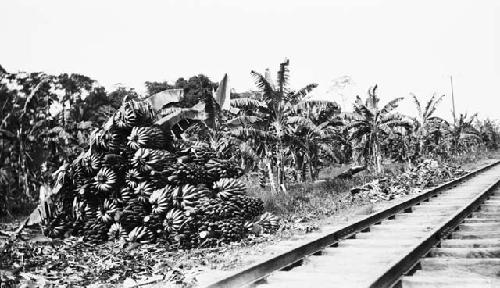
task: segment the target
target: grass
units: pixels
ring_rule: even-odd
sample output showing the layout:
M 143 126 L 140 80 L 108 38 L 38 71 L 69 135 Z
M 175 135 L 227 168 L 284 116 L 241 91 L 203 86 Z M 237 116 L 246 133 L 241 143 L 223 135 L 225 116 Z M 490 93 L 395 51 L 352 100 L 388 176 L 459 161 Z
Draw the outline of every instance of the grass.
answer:
M 341 179 L 335 178 L 338 174 L 347 169 L 351 165 L 337 165 L 323 168 L 317 181 L 289 185 L 287 193 L 272 193 L 269 187 L 261 188 L 258 184 L 258 177 L 254 175 L 248 175 L 246 181 L 249 195 L 263 199 L 265 210 L 278 215 L 283 218 L 304 218 L 308 219 L 313 218 L 317 219 L 333 215 L 347 208 L 355 206 L 359 206 L 370 203 L 366 200 L 361 200 L 361 202 L 352 202 L 350 196 L 350 190 L 355 187 L 373 180 L 377 177 L 368 171 L 363 171 L 355 175 L 350 179 Z M 487 159 L 500 158 L 499 152 L 477 152 L 454 157 L 445 162 L 449 164 L 462 166 L 465 169 L 474 169 L 480 161 Z M 398 175 L 404 171 L 405 165 L 401 163 L 386 162 L 384 164 L 385 176 Z
M 255 184 L 258 180 L 251 178 L 247 180 L 248 190 L 249 195 L 263 199 L 265 210 L 273 213 L 285 218 L 291 217 L 302 218 L 300 217 L 312 218 L 318 218 L 331 215 L 340 210 L 352 205 L 349 195 L 352 188 L 365 183 L 376 178 L 368 172 L 364 171 L 353 176 L 352 179 L 339 179 L 334 177 L 349 167 L 348 165 L 326 167 L 320 174 L 320 180 L 313 182 L 309 181 L 305 183 L 289 185 L 286 193 L 272 193 L 269 187 L 263 188 Z M 391 165 L 394 170 L 396 166 Z

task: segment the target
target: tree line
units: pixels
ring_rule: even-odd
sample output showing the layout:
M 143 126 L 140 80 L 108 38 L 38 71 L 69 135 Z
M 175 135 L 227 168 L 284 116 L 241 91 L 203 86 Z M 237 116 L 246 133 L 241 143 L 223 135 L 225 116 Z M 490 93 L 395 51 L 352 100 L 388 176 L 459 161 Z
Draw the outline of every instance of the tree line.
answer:
M 288 87 L 289 61 L 280 63 L 275 80 L 268 73 L 250 72 L 259 91 L 231 94 L 231 111 L 222 110 L 211 96 L 218 84 L 201 74 L 188 79 L 180 78 L 173 84 L 166 82 L 146 82 L 146 95 L 140 95 L 132 89 L 121 87 L 108 91 L 91 78 L 77 74 L 48 75 L 43 73 L 9 73 L 2 68 L 0 72 L 0 163 L 0 214 L 11 212 L 27 203 L 35 203 L 40 185 L 51 182 L 50 174 L 61 164 L 72 160 L 87 147 L 90 133 L 105 124 L 107 120 L 120 106 L 123 99 L 136 100 L 169 89 L 183 89 L 184 97 L 181 102 L 168 104 L 159 116 L 168 118 L 164 123 L 178 141 L 203 143 L 215 149 L 219 157 L 237 159 L 244 170 L 259 172 L 262 186 L 268 185 L 273 192 L 286 191 L 286 183 L 316 180 L 320 170 L 335 163 L 354 163 L 367 166 L 374 173 L 383 173 L 384 161 L 390 160 L 405 163 L 410 166 L 425 158 L 448 159 L 456 155 L 498 148 L 500 131 L 498 124 L 490 118 L 480 121 L 477 115 L 460 114 L 451 123 L 436 116 L 435 111 L 444 96 L 433 96 L 422 105 L 418 96 L 411 94 L 418 117 L 411 117 L 395 111 L 403 97 L 381 104 L 376 85 L 369 88 L 365 97 L 357 96 L 351 112 L 342 111 L 335 102 L 315 101 L 306 97 L 317 85 L 311 84 L 297 91 Z M 191 108 L 203 102 L 207 117 L 201 118 Z

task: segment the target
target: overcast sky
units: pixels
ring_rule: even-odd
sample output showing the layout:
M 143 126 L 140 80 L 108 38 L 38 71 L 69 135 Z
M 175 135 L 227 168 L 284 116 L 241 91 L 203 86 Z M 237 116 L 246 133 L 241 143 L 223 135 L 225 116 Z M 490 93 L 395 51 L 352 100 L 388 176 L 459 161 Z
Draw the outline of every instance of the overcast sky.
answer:
M 287 56 L 290 60 L 291 77 L 290 86 L 297 88 L 309 83 L 319 83 L 318 92 L 326 91 L 331 80 L 346 75 L 351 76 L 353 83 L 345 90 L 346 103 L 356 94 L 365 95 L 369 86 L 377 83 L 382 101 L 402 96 L 407 98 L 400 108 L 401 112 L 414 113 L 408 95 L 413 91 L 422 98 L 422 102 L 434 93 L 447 94 L 438 113 L 449 119 L 451 109 L 450 74 L 453 78 L 458 112 L 479 112 L 481 116 L 499 119 L 500 49 L 500 1 L 477 0 L 473 1 L 379 1 L 261 0 L 196 1 L 192 0 L 164 1 L 106 1 L 0 0 L 1 23 L 0 64 L 9 71 L 43 71 L 48 73 L 77 72 L 91 77 L 108 87 L 118 83 L 144 91 L 143 81 L 175 80 L 180 76 L 189 77 L 200 72 L 219 82 L 225 72 L 229 74 L 232 87 L 239 91 L 256 88 L 250 75 L 251 70 L 263 72 L 267 66 L 275 73 L 280 62 Z

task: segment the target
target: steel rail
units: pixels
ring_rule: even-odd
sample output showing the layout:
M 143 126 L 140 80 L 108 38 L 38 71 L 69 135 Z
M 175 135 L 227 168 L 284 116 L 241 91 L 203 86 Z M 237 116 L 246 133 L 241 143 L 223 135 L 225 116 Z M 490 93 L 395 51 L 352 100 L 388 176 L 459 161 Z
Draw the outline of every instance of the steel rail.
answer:
M 277 271 L 296 263 L 306 257 L 334 245 L 341 240 L 348 238 L 363 231 L 369 231 L 370 226 L 392 217 L 401 212 L 411 212 L 412 207 L 431 198 L 436 196 L 443 191 L 452 188 L 465 181 L 499 164 L 500 160 L 475 170 L 463 176 L 444 183 L 434 188 L 423 192 L 400 203 L 395 204 L 382 211 L 367 216 L 354 223 L 348 224 L 330 233 L 278 255 L 272 257 L 220 280 L 206 286 L 206 288 L 217 288 L 244 287 L 268 276 L 273 272 Z M 405 270 L 403 274 L 415 265 L 408 262 L 404 262 L 408 264 L 398 263 L 391 268 L 396 271 Z M 381 277 L 376 284 L 385 285 L 389 279 L 390 274 L 387 273 L 383 275 L 388 278 Z M 388 287 L 387 286 L 371 286 L 374 287 Z M 440 232 L 440 236 L 444 232 Z
M 423 257 L 444 238 L 449 234 L 467 217 L 477 210 L 490 195 L 500 185 L 500 179 L 488 187 L 471 201 L 453 215 L 447 219 L 434 230 L 431 235 L 421 242 L 409 253 L 402 259 L 396 263 L 369 287 L 392 287 L 398 284 L 400 278 L 413 269 L 418 264 L 419 260 Z

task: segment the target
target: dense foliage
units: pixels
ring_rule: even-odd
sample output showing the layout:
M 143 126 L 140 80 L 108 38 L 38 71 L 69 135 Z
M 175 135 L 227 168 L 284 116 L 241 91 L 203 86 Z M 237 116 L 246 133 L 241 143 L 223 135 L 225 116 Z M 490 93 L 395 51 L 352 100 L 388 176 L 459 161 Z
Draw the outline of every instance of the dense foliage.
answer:
M 88 146 L 88 139 L 92 130 L 102 125 L 107 118 L 119 108 L 124 97 L 131 99 L 139 96 L 131 89 L 119 88 L 109 94 L 93 80 L 85 76 L 76 74 L 63 74 L 56 76 L 39 73 L 1 73 L 0 78 L 0 144 L 2 148 L 0 152 L 0 160 L 2 164 L 0 171 L 0 215 L 12 212 L 17 212 L 26 204 L 36 202 L 40 185 L 51 183 L 50 175 L 61 164 L 72 159 Z
M 407 163 L 409 168 L 428 158 L 445 160 L 456 155 L 498 148 L 500 138 L 498 123 L 490 119 L 480 120 L 474 115 L 459 114 L 452 123 L 435 116 L 435 110 L 444 96 L 434 96 L 422 105 L 416 95 L 411 96 L 415 103 L 418 117 L 414 118 L 395 112 L 401 97 L 381 105 L 375 86 L 369 90 L 365 100 L 358 96 L 352 112 L 342 111 L 335 102 L 315 101 L 306 96 L 317 86 L 312 84 L 296 91 L 288 88 L 289 61 L 281 62 L 275 81 L 268 71 L 263 74 L 252 71 L 258 90 L 231 95 L 231 110 L 221 110 L 211 95 L 218 85 L 203 75 L 177 79 L 176 83 L 158 82 L 146 82 L 147 96 L 172 88 L 183 89 L 185 97 L 179 102 L 169 103 L 159 113 L 163 118 L 162 126 L 172 130 L 174 139 L 188 141 L 208 146 L 218 158 L 230 159 L 246 172 L 258 171 L 262 187 L 269 186 L 273 192 L 285 191 L 290 182 L 301 182 L 316 179 L 321 169 L 335 163 L 358 162 L 376 172 L 381 172 L 385 161 L 389 160 Z M 22 205 L 36 202 L 40 185 L 54 183 L 50 176 L 61 164 L 70 163 L 88 148 L 91 132 L 101 128 L 107 119 L 117 111 L 125 98 L 129 100 L 142 98 L 133 90 L 121 87 L 109 92 L 86 76 L 75 74 L 47 75 L 43 73 L 8 73 L 2 69 L 0 79 L 0 162 L 0 214 L 18 212 Z

